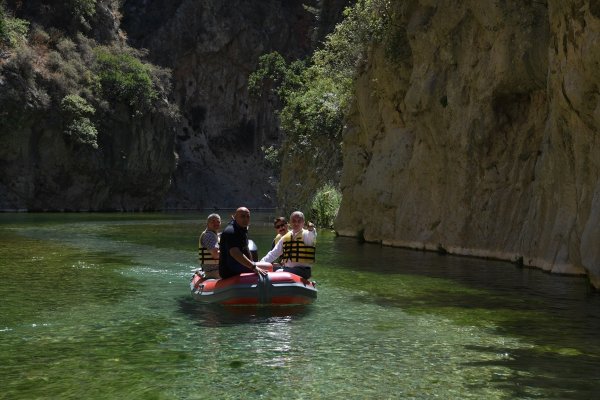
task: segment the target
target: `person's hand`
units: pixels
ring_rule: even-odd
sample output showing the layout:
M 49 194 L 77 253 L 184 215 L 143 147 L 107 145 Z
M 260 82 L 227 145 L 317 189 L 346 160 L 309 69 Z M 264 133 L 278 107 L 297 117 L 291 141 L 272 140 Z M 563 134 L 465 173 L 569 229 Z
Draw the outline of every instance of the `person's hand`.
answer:
M 307 228 L 309 231 L 313 231 L 315 229 L 315 225 L 311 222 L 309 221 L 307 224 Z
M 267 275 L 268 271 L 264 269 L 257 266 L 255 269 L 255 272 L 258 274 L 265 276 Z

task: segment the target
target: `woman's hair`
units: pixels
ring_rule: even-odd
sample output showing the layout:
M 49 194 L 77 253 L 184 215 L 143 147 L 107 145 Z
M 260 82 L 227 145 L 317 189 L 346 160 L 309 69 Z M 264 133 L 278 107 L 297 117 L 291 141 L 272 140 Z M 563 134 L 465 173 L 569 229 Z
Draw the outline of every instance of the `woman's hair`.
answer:
M 285 217 L 277 217 L 279 218 L 275 218 L 273 224 L 275 226 L 281 223 L 287 224 L 287 221 Z

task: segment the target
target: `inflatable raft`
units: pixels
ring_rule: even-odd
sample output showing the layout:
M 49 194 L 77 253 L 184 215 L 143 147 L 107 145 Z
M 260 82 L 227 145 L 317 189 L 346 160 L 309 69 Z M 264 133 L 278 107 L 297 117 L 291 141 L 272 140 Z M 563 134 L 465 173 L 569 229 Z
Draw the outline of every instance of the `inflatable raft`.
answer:
M 192 276 L 190 284 L 191 293 L 195 300 L 208 304 L 213 303 L 225 305 L 300 305 L 313 303 L 317 296 L 317 291 L 315 283 L 288 272 L 268 272 L 265 276 L 254 273 L 245 273 L 225 279 L 204 279 L 199 271 Z

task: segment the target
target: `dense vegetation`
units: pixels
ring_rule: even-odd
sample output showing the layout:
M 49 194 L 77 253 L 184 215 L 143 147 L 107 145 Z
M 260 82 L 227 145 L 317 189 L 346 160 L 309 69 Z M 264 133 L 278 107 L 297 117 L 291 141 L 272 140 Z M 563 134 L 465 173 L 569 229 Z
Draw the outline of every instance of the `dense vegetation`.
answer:
M 167 101 L 171 88 L 171 72 L 147 62 L 146 53 L 129 46 L 120 27 L 119 0 L 70 0 L 59 2 L 44 0 L 0 0 L 0 139 L 4 145 L 0 149 L 0 208 L 6 209 L 49 210 L 153 210 L 161 208 L 175 164 L 173 130 L 177 122 L 178 110 Z
M 280 100 L 281 106 L 279 113 L 282 130 L 286 133 L 280 147 L 273 146 L 265 148 L 265 157 L 270 164 L 281 166 L 285 155 L 290 163 L 304 164 L 318 176 L 318 187 L 306 196 L 294 196 L 294 204 L 283 204 L 289 208 L 314 209 L 312 218 L 319 218 L 322 224 L 331 225 L 341 201 L 338 185 L 341 166 L 341 144 L 344 122 L 353 98 L 354 82 L 361 68 L 367 60 L 368 53 L 374 44 L 393 40 L 392 36 L 386 37 L 392 12 L 391 0 L 360 0 L 344 11 L 344 19 L 326 39 L 320 48 L 307 60 L 293 60 L 288 62 L 277 52 L 262 55 L 257 70 L 249 77 L 249 90 L 256 96 L 274 95 Z M 335 165 L 329 164 L 320 174 L 319 166 L 333 160 Z
M 0 3 L 0 50 L 4 48 L 12 48 L 17 46 L 21 42 L 25 41 L 25 35 L 27 34 L 29 23 L 25 20 L 9 17 L 4 9 L 3 3 Z
M 53 9 L 53 19 L 45 26 L 10 16 L 4 5 L 0 4 L 0 74 L 22 79 L 21 85 L 36 93 L 36 107 L 59 116 L 63 133 L 75 143 L 98 148 L 97 136 L 101 128 L 100 122 L 119 105 L 127 106 L 132 117 L 148 112 L 159 106 L 158 99 L 166 97 L 170 90 L 169 71 L 157 67 L 143 60 L 145 54 L 118 41 L 101 44 L 87 34 L 90 30 L 90 22 L 95 15 L 96 0 L 71 0 Z M 12 93 L 1 96 L 0 100 L 9 108 L 13 102 L 19 102 L 20 96 L 17 88 L 13 87 Z M 12 128 L 18 128 L 20 121 L 3 118 L 3 125 L 12 122 Z M 53 25 L 66 21 L 71 23 L 60 27 Z M 176 109 L 170 109 L 170 113 L 176 113 Z

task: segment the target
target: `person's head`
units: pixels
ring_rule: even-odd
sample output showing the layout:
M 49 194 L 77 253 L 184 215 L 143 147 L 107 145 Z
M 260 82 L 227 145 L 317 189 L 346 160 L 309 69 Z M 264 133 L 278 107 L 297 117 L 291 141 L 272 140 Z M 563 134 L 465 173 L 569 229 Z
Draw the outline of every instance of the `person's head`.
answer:
M 220 228 L 221 222 L 221 218 L 219 214 L 213 213 L 214 214 L 210 214 L 207 218 L 207 227 L 208 229 L 216 232 Z
M 244 207 L 239 207 L 233 216 L 234 219 L 237 224 L 238 225 L 243 228 L 247 228 L 249 226 L 250 220 L 250 212 L 248 208 Z
M 303 228 L 305 219 L 304 218 L 304 214 L 300 211 L 295 211 L 291 214 L 290 219 L 290 224 L 294 232 L 298 232 L 299 231 Z
M 279 217 L 275 219 L 274 220 L 274 228 L 278 234 L 285 234 L 288 230 L 288 226 L 287 221 L 285 217 Z

